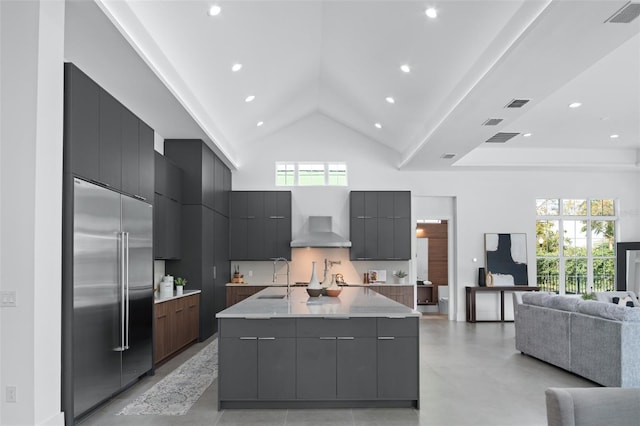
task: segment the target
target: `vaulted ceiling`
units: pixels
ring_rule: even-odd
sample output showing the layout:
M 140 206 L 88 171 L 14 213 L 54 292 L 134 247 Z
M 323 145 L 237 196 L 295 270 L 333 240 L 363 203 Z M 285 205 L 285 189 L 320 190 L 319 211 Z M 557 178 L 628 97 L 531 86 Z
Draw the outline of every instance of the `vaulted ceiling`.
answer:
M 198 0 L 128 1 L 96 0 L 98 6 L 173 96 L 172 107 L 182 108 L 173 122 L 149 112 L 149 124 L 165 137 L 185 137 L 183 126 L 194 125 L 232 163 L 237 165 L 259 140 L 313 113 L 322 114 L 400 153 L 399 169 L 434 170 L 455 167 L 589 167 L 636 168 L 640 149 L 640 17 L 628 23 L 614 22 L 640 12 L 640 3 L 623 0 L 448 0 L 409 1 L 397 0 L 204 1 Z M 74 39 L 97 28 L 87 25 L 87 8 L 69 1 L 67 18 Z M 69 60 L 84 48 L 80 40 L 67 40 Z M 485 142 L 498 133 L 516 134 L 503 144 Z M 103 72 L 105 79 L 134 78 L 134 73 Z M 513 99 L 529 100 L 522 108 L 506 108 Z M 213 4 L 220 6 L 220 14 L 211 17 L 208 12 Z M 431 6 L 438 13 L 436 18 L 427 17 L 424 11 Z M 489 119 L 502 120 L 493 126 L 484 124 Z M 579 108 L 568 108 L 571 102 L 583 103 Z M 233 64 L 242 64 L 240 71 L 232 71 Z M 410 72 L 401 71 L 401 65 L 409 65 Z M 159 110 L 157 100 L 148 106 Z

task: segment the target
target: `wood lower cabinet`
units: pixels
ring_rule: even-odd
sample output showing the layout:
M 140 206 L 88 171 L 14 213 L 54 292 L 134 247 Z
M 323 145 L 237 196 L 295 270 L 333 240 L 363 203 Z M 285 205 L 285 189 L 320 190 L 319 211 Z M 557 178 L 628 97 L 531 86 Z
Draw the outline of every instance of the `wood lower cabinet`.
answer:
M 180 351 L 198 340 L 199 334 L 199 294 L 194 294 L 155 303 L 155 365 L 167 360 Z
M 238 285 L 236 286 L 226 286 L 226 307 L 229 307 L 245 299 L 266 288 L 265 286 Z
M 389 285 L 384 286 L 372 284 L 368 287 L 380 294 L 406 306 L 413 309 L 414 305 L 414 287 L 409 285 L 399 285 L 395 286 Z

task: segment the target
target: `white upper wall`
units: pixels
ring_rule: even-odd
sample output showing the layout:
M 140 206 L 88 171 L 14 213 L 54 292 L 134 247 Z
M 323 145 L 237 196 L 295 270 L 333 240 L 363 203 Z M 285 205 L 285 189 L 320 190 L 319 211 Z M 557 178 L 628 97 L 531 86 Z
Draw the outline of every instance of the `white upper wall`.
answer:
M 455 225 L 456 235 L 454 260 L 457 292 L 451 296 L 457 300 L 457 319 L 464 320 L 464 285 L 475 285 L 478 267 L 483 266 L 484 248 L 484 232 L 525 232 L 527 236 L 529 265 L 535 265 L 535 199 L 549 197 L 576 198 L 617 198 L 619 205 L 619 241 L 640 241 L 640 225 L 639 172 L 557 171 L 500 171 L 404 172 L 393 166 L 399 161 L 395 153 L 321 114 L 313 114 L 260 141 L 250 158 L 245 158 L 233 175 L 233 190 L 258 190 L 293 189 L 293 231 L 294 237 L 304 224 L 304 219 L 311 214 L 333 215 L 335 231 L 349 236 L 348 196 L 349 190 L 411 190 L 414 196 L 431 197 L 455 197 Z M 275 168 L 276 161 L 346 161 L 350 182 L 348 188 L 301 187 L 289 188 L 275 187 Z M 535 282 L 535 267 L 529 267 L 529 283 Z M 413 213 L 415 218 L 422 216 L 414 204 Z

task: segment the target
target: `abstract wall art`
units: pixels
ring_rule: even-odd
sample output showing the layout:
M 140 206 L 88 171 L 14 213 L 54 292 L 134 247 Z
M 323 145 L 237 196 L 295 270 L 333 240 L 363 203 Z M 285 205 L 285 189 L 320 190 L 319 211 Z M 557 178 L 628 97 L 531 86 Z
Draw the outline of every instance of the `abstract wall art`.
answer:
M 485 263 L 487 273 L 491 273 L 493 277 L 493 286 L 499 286 L 528 285 L 527 254 L 526 233 L 513 233 L 509 234 L 495 233 L 485 233 Z

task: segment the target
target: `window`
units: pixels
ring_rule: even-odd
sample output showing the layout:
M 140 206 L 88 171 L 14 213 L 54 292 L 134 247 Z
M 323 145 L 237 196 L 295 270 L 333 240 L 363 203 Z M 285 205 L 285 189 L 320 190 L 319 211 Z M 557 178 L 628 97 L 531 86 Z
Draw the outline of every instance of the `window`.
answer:
M 581 294 L 586 292 L 615 290 L 615 249 L 616 221 L 614 200 L 608 199 L 537 199 L 536 204 L 536 237 L 537 243 L 536 252 L 537 284 L 543 291 L 552 291 L 562 294 Z
M 276 163 L 276 186 L 347 186 L 347 168 L 346 163 L 310 163 Z

